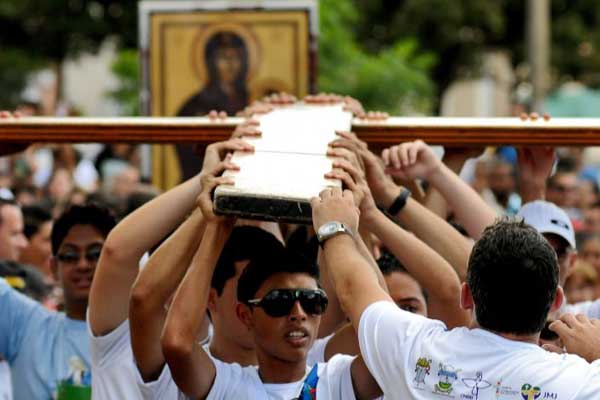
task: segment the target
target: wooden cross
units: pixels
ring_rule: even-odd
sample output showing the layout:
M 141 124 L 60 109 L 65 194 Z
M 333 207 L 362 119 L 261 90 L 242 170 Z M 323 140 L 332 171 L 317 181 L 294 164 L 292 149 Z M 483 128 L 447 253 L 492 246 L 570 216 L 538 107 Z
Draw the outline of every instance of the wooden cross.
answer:
M 354 132 L 374 148 L 381 148 L 416 139 L 421 139 L 428 143 L 450 146 L 489 145 L 541 145 L 564 146 L 600 146 L 600 119 L 576 118 L 552 118 L 549 122 L 543 119 L 522 121 L 518 118 L 454 118 L 432 117 L 391 117 L 384 121 L 373 122 L 354 118 L 352 125 Z M 64 142 L 77 143 L 93 142 L 110 143 L 187 143 L 206 144 L 227 139 L 233 130 L 244 119 L 232 117 L 216 121 L 205 117 L 191 118 L 136 117 L 128 118 L 51 118 L 29 117 L 20 119 L 0 120 L 0 142 L 35 142 L 58 143 Z

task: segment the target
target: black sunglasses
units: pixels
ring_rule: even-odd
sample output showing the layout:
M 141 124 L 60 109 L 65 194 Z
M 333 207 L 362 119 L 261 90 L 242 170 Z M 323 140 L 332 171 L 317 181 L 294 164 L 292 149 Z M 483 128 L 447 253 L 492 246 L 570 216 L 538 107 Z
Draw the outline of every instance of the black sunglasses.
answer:
M 320 315 L 324 313 L 327 308 L 328 300 L 326 293 L 320 289 L 275 289 L 268 292 L 262 299 L 252 299 L 245 302 L 250 306 L 261 307 L 268 316 L 275 317 L 283 317 L 288 315 L 294 306 L 295 302 L 299 301 L 301 306 L 307 314 L 316 315 Z
M 61 262 L 65 263 L 69 263 L 73 264 L 79 262 L 81 258 L 81 253 L 73 250 L 69 250 L 64 252 L 57 254 L 56 258 Z M 102 248 L 100 247 L 94 247 L 86 249 L 83 255 L 88 262 L 92 263 L 98 261 L 100 257 Z

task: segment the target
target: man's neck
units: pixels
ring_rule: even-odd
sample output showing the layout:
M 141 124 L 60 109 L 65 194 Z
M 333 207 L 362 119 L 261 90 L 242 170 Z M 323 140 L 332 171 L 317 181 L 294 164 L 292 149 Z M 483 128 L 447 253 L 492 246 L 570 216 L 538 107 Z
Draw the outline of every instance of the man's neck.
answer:
M 471 329 L 482 329 L 495 334 L 508 340 L 539 345 L 540 333 L 526 335 L 524 334 L 517 334 L 498 332 L 487 329 L 480 326 L 476 320 L 473 320 L 469 327 Z
M 65 313 L 67 317 L 74 320 L 85 321 L 86 319 L 86 313 L 88 305 L 87 301 L 83 302 L 65 301 Z
M 258 364 L 256 354 L 254 349 L 245 348 L 230 340 L 225 337 L 214 332 L 214 333 L 209 346 L 210 352 L 213 357 L 225 363 L 237 363 L 243 366 L 252 366 Z
M 259 366 L 259 374 L 262 382 L 266 384 L 281 384 L 297 382 L 303 379 L 306 374 L 307 367 L 305 358 L 297 362 L 289 362 L 269 356 L 257 350 L 257 354 Z

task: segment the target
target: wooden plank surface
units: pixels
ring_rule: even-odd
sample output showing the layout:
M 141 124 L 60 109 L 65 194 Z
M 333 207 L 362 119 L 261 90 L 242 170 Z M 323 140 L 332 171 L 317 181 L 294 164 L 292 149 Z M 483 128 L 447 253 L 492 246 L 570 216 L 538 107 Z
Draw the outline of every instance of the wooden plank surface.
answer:
M 303 223 L 310 223 L 311 219 L 310 200 L 328 186 L 341 187 L 341 181 L 328 179 L 323 176 L 332 169 L 332 161 L 326 154 L 329 143 L 336 138 L 335 131 L 340 130 L 350 130 L 352 118 L 350 113 L 343 111 L 341 106 L 295 106 L 290 108 L 278 109 L 259 117 L 262 137 L 247 140 L 255 146 L 254 154 L 235 152 L 231 160 L 240 167 L 240 171 L 226 171 L 224 175 L 233 177 L 235 184 L 231 186 L 223 185 L 218 187 L 215 192 L 215 212 L 223 214 L 231 214 L 246 218 Z
M 355 132 L 374 147 L 384 147 L 408 140 L 421 139 L 431 144 L 439 144 L 451 146 L 476 145 L 600 145 L 600 119 L 568 118 L 554 118 L 550 120 L 522 121 L 517 118 L 457 118 L 423 117 L 416 118 L 392 117 L 383 122 L 372 122 L 354 119 L 352 126 Z M 158 118 L 144 117 L 122 118 L 46 118 L 33 117 L 14 120 L 0 120 L 0 142 L 98 142 L 161 143 L 195 143 L 206 144 L 228 138 L 235 126 L 244 120 L 240 118 L 228 118 L 223 121 L 212 121 L 207 118 Z

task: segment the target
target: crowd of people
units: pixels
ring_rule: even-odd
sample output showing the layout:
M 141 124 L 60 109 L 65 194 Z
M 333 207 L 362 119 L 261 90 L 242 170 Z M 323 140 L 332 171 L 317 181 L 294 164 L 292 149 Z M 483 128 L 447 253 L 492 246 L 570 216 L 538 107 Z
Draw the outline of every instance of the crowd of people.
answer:
M 4 159 L 0 201 L 0 384 L 0 400 L 75 399 L 380 399 L 600 399 L 600 240 L 599 173 L 577 149 L 532 148 L 448 149 L 442 155 L 422 141 L 401 143 L 377 153 L 352 132 L 339 132 L 327 150 L 333 169 L 324 176 L 342 181 L 342 188 L 327 188 L 312 199 L 312 226 L 236 219 L 214 214 L 211 195 L 217 186 L 235 183 L 222 172 L 241 168 L 232 162 L 231 152 L 253 152 L 245 137 L 260 136 L 260 126 L 250 115 L 294 103 L 292 96 L 276 95 L 247 109 L 248 120 L 233 131 L 231 139 L 206 146 L 198 175 L 161 194 L 140 180 L 135 146 L 116 146 L 94 149 L 71 146 L 31 146 Z M 304 100 L 316 104 L 342 103 L 359 118 L 385 119 L 384 113 L 365 113 L 356 100 L 321 94 Z

